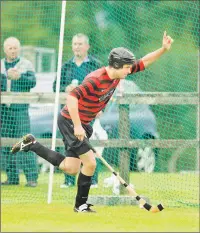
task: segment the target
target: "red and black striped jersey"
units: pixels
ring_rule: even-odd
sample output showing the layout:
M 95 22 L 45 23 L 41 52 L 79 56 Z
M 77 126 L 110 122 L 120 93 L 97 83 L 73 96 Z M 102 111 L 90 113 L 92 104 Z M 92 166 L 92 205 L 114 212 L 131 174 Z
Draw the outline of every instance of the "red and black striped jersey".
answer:
M 79 115 L 80 119 L 83 124 L 89 124 L 96 116 L 102 109 L 104 109 L 114 92 L 116 88 L 120 81 L 120 79 L 110 79 L 104 66 L 101 68 L 92 72 L 86 76 L 82 83 L 70 92 L 70 96 L 71 95 L 78 99 L 78 105 Z M 132 67 L 131 74 L 134 73 L 144 70 L 144 65 L 142 61 L 143 60 L 138 60 Z M 71 119 L 66 104 L 61 111 L 61 115 L 69 119 Z

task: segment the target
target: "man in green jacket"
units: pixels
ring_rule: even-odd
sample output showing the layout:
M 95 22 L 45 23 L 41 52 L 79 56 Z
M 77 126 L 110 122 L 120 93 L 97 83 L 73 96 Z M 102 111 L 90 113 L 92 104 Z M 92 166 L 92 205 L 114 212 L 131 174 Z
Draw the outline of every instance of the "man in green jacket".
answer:
M 30 92 L 30 89 L 36 85 L 36 79 L 34 69 L 32 63 L 28 60 L 22 57 L 19 57 L 20 49 L 20 42 L 17 38 L 13 37 L 8 37 L 4 42 L 4 46 L 5 58 L 1 59 L 1 92 Z M 23 169 L 27 182 L 26 187 L 36 187 L 37 185 L 38 172 L 36 156 L 32 153 L 26 156 L 23 152 L 19 157 L 13 156 L 10 152 L 11 147 L 2 147 L 2 155 L 5 156 L 5 168 L 7 176 L 7 180 L 1 183 L 1 185 L 19 185 L 19 170 Z M 28 112 L 29 104 L 9 104 L 1 104 L 1 137 L 14 138 L 20 137 L 26 133 L 30 132 L 30 120 Z

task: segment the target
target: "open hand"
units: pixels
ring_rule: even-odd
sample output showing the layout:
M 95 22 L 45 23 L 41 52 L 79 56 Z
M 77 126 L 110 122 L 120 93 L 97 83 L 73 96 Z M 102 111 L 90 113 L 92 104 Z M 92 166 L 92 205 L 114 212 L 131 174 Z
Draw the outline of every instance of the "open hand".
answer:
M 169 50 L 170 49 L 173 42 L 173 39 L 169 36 L 167 34 L 165 30 L 163 37 L 162 47 L 166 49 L 167 50 Z

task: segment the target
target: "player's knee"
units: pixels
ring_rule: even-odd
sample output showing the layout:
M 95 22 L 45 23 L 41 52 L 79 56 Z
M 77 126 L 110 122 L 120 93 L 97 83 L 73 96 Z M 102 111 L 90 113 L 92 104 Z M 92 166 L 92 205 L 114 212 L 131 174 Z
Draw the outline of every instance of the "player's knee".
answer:
M 74 176 L 77 175 L 78 171 L 72 170 L 67 174 L 74 175 Z
M 76 175 L 79 171 L 79 169 L 68 166 L 65 166 L 63 169 L 64 172 L 70 175 Z
M 96 160 L 92 160 L 86 164 L 85 163 L 85 167 L 87 168 L 87 170 L 91 171 L 95 171 L 96 165 Z

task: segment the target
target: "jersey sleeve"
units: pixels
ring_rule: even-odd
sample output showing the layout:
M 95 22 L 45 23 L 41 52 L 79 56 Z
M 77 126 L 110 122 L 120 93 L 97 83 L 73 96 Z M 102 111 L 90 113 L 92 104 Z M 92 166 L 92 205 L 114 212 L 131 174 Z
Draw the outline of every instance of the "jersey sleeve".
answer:
M 132 67 L 131 74 L 145 70 L 145 67 L 143 62 L 140 58 L 140 60 L 137 60 Z

